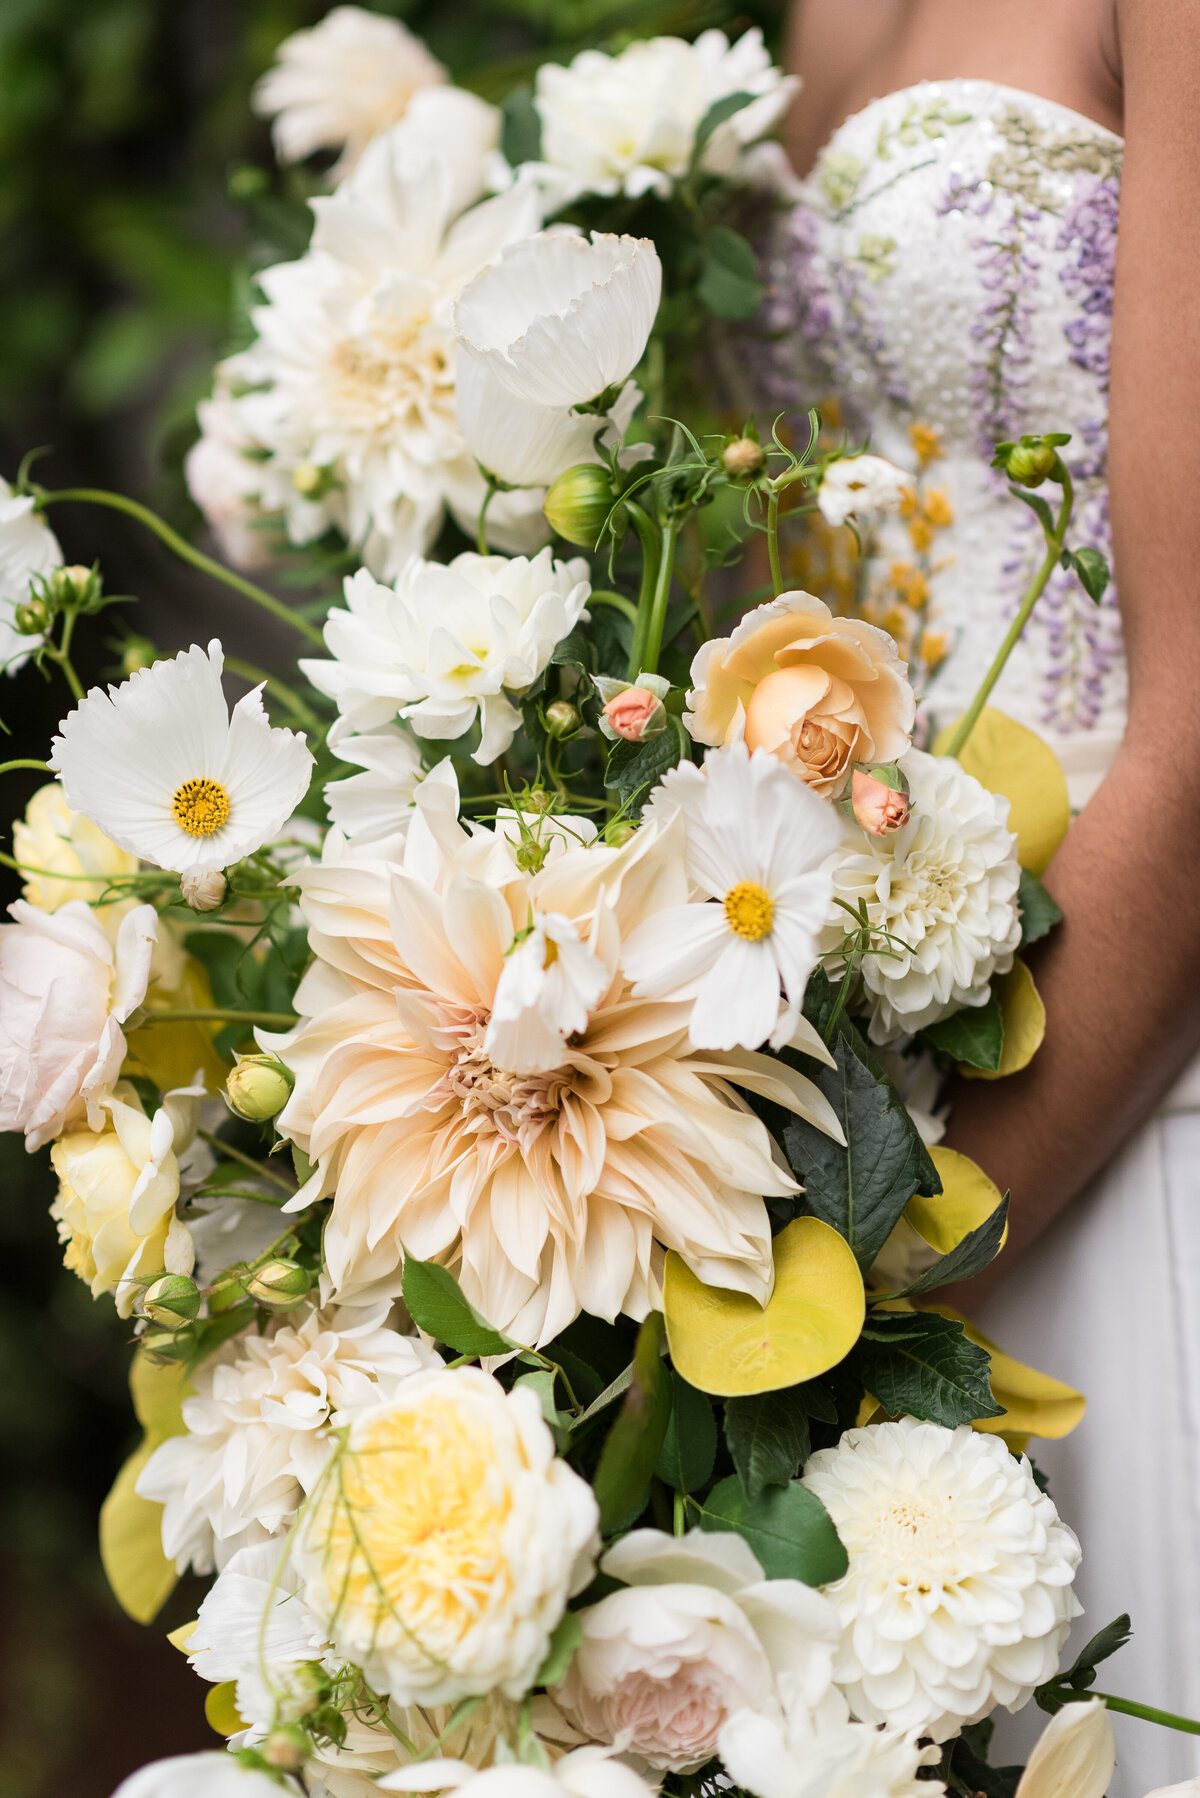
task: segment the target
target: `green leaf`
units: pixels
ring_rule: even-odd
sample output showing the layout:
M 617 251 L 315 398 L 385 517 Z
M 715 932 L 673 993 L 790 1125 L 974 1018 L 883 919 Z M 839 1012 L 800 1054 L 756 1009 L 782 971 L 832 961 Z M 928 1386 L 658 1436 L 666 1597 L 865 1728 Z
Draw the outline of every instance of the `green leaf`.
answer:
M 797 1481 L 767 1491 L 753 1501 L 747 1498 L 738 1475 L 732 1475 L 714 1487 L 701 1509 L 701 1526 L 708 1530 L 733 1530 L 744 1538 L 760 1562 L 768 1578 L 794 1578 L 812 1586 L 822 1586 L 841 1577 L 847 1570 L 848 1558 L 829 1515 L 815 1495 Z
M 541 119 L 534 104 L 532 89 L 528 84 L 523 84 L 509 91 L 502 104 L 502 116 L 500 148 L 507 161 L 515 168 L 522 163 L 539 160 L 541 155 Z
M 701 302 L 717 317 L 733 321 L 749 318 L 759 310 L 765 289 L 759 275 L 753 248 L 741 234 L 727 227 L 717 226 L 710 231 L 705 243 L 705 258 L 697 290 Z
M 467 1301 L 453 1275 L 441 1265 L 406 1256 L 402 1284 L 404 1303 L 414 1323 L 435 1339 L 459 1354 L 481 1356 L 504 1354 L 517 1346 L 507 1337 L 487 1324 Z
M 1027 505 L 1037 516 L 1048 537 L 1053 536 L 1055 527 L 1052 511 L 1044 497 L 1027 489 L 1010 484 L 1009 490 L 1012 495 Z
M 1066 1702 L 1065 1691 L 1084 1692 L 1095 1684 L 1097 1665 L 1114 1654 L 1130 1640 L 1133 1634 L 1129 1614 L 1122 1614 L 1098 1632 L 1083 1648 L 1070 1669 L 1058 1672 L 1052 1680 L 1034 1692 L 1039 1708 L 1054 1713 Z
M 670 1375 L 661 1355 L 666 1331 L 661 1313 L 651 1313 L 640 1328 L 636 1342 L 629 1390 L 603 1445 L 594 1481 L 595 1495 L 600 1508 L 602 1532 L 607 1536 L 629 1526 L 643 1510 L 648 1489 L 661 1453 L 670 1417 L 672 1394 Z
M 1020 947 L 1024 948 L 1046 936 L 1063 919 L 1063 912 L 1036 875 L 1022 868 L 1018 895 L 1022 932 Z
M 673 1370 L 671 1415 L 656 1471 L 659 1478 L 678 1492 L 695 1493 L 709 1480 L 713 1470 L 717 1444 L 716 1423 L 710 1399 Z
M 876 1313 L 869 1317 L 854 1356 L 854 1366 L 865 1387 L 891 1416 L 908 1415 L 951 1428 L 974 1419 L 1004 1415 L 1004 1409 L 996 1404 L 989 1385 L 990 1359 L 986 1351 L 968 1340 L 961 1323 L 932 1313 Z
M 689 173 L 694 171 L 699 167 L 704 150 L 713 134 L 726 120 L 751 103 L 755 96 L 749 92 L 739 91 L 724 96 L 713 103 L 700 120 L 694 140 Z
M 1009 1197 L 1006 1193 L 1001 1203 L 985 1222 L 962 1238 L 955 1248 L 940 1258 L 913 1282 L 890 1297 L 913 1296 L 962 1280 L 972 1278 L 992 1261 L 1000 1249 L 1008 1219 Z
M 1001 1008 L 993 995 L 983 1007 L 966 1007 L 919 1032 L 920 1040 L 939 1052 L 947 1055 L 957 1062 L 991 1071 L 999 1068 L 1003 1046 L 1003 1026 Z
M 576 667 L 585 673 L 590 673 L 595 665 L 595 654 L 590 639 L 583 631 L 576 629 L 567 634 L 555 647 L 550 656 L 549 665 L 560 665 Z
M 556 1375 L 552 1369 L 538 1368 L 517 1378 L 513 1387 L 529 1387 L 538 1398 L 544 1418 L 555 1438 L 556 1445 L 560 1452 L 565 1450 L 570 1434 L 571 1417 L 559 1411 L 556 1400 Z
M 609 755 L 605 775 L 605 787 L 616 789 L 623 804 L 629 805 L 638 794 L 656 783 L 687 754 L 688 741 L 679 720 L 671 716 L 667 729 L 638 743 L 623 740 L 614 745 Z
M 1090 599 L 1098 604 L 1102 598 L 1110 579 L 1109 565 L 1103 553 L 1091 546 L 1086 546 L 1077 551 L 1069 552 L 1070 565 Z
M 938 1192 L 941 1186 L 908 1113 L 891 1084 L 876 1075 L 860 1057 L 852 1038 L 840 1034 L 832 1046 L 836 1067 L 813 1064 L 813 1078 L 837 1113 L 847 1140 L 845 1149 L 806 1121 L 791 1118 L 782 1133 L 786 1154 L 804 1189 L 804 1208 L 837 1230 L 850 1245 L 863 1272 L 869 1268 L 914 1192 L 926 1190 L 930 1172 Z
M 811 1380 L 792 1389 L 793 1395 L 809 1417 L 831 1426 L 836 1426 L 838 1419 L 838 1408 L 834 1395 L 818 1382 Z
M 557 1684 L 564 1678 L 573 1657 L 583 1638 L 582 1628 L 575 1613 L 566 1611 L 551 1636 L 547 1653 L 534 1682 L 539 1687 L 550 1687 Z
M 749 1500 L 757 1500 L 768 1486 L 786 1486 L 799 1470 L 810 1450 L 808 1417 L 794 1389 L 727 1400 L 725 1408 L 725 1435 L 744 1493 Z

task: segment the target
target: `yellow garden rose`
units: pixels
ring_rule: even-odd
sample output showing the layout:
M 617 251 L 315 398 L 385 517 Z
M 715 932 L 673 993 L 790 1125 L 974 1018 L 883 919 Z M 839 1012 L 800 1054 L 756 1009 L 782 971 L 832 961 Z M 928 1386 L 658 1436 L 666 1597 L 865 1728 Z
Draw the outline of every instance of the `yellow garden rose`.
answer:
M 748 613 L 729 638 L 712 639 L 701 648 L 692 664 L 687 724 L 695 741 L 718 747 L 743 735 L 748 747 L 773 753 L 825 798 L 836 798 L 846 786 L 852 766 L 894 761 L 909 747 L 915 714 L 915 698 L 893 639 L 885 632 L 858 619 L 835 617 L 822 601 L 806 593 L 790 591 Z
M 52 912 L 73 899 L 96 904 L 114 878 L 131 875 L 138 870 L 138 859 L 117 847 L 90 820 L 71 810 L 59 784 L 53 781 L 37 791 L 30 800 L 24 819 L 13 823 L 13 851 L 25 874 L 24 897 L 42 910 Z

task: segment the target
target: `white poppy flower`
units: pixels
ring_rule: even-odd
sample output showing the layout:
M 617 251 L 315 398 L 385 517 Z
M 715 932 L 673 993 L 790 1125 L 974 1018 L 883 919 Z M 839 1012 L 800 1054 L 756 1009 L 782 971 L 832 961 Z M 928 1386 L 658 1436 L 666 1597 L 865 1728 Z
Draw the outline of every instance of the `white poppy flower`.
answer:
M 917 1777 L 919 1768 L 937 1763 L 938 1750 L 921 1747 L 916 1733 L 850 1721 L 846 1715 L 813 1716 L 799 1708 L 786 1713 L 774 1705 L 759 1711 L 744 1709 L 735 1713 L 721 1729 L 719 1755 L 732 1781 L 756 1798 L 939 1798 L 947 1790 L 941 1781 Z
M 871 513 L 884 513 L 898 510 L 903 493 L 912 487 L 912 477 L 884 458 L 870 454 L 836 459 L 826 470 L 817 494 L 817 504 L 825 521 L 832 526 L 843 525 L 851 515 L 862 518 Z
M 118 687 L 93 688 L 62 723 L 49 763 L 60 775 L 68 804 L 93 822 L 120 847 L 159 867 L 194 875 L 225 868 L 261 847 L 280 830 L 307 790 L 314 761 L 301 735 L 269 725 L 258 688 L 239 701 L 230 716 L 221 683 L 223 660 L 220 643 L 214 639 L 206 652 L 197 646 L 136 673 Z
M 254 111 L 273 120 L 272 138 L 280 162 L 297 162 L 319 149 L 343 150 L 334 177 L 346 175 L 371 139 L 397 122 L 405 113 L 418 91 L 447 81 L 447 71 L 400 21 L 348 4 L 336 7 L 313 28 L 292 33 L 278 48 L 276 64 L 258 81 L 253 94 Z
M 612 981 L 608 968 L 579 937 L 571 920 L 560 914 L 535 914 L 525 936 L 510 949 L 495 990 L 492 1013 L 484 1040 L 484 1051 L 498 1068 L 520 1075 L 546 1073 L 563 1065 L 568 1037 L 585 1031 L 591 1011 L 595 1009 Z
M 460 554 L 448 566 L 412 558 L 391 588 L 380 584 L 364 569 L 344 583 L 348 609 L 329 612 L 324 635 L 335 661 L 302 661 L 301 667 L 316 687 L 335 699 L 353 729 L 370 731 L 400 715 L 421 737 L 459 739 L 479 719 L 483 738 L 473 759 L 485 765 L 508 750 L 521 718 L 509 695 L 522 693 L 545 668 L 554 649 L 582 617 L 589 593 L 588 565 L 581 557 L 560 564 L 546 548 L 533 559 Z
M 807 982 L 817 960 L 820 932 L 828 915 L 832 882 L 824 864 L 841 835 L 836 813 L 771 756 L 736 742 L 708 756 L 703 771 L 686 762 L 669 773 L 651 798 L 654 815 L 677 808 L 684 814 L 688 879 L 702 896 L 701 902 L 662 910 L 643 923 L 624 945 L 622 963 L 638 997 L 693 999 L 689 1034 L 698 1048 L 756 1048 L 769 1038 L 786 1043 L 795 1029 Z M 787 1007 L 780 1017 L 780 987 Z
M 572 231 L 559 229 L 539 233 L 511 246 L 464 290 L 455 308 L 454 324 L 461 354 L 485 365 L 516 398 L 544 407 L 567 407 L 585 404 L 630 375 L 642 356 L 658 310 L 662 277 L 661 263 L 651 240 L 597 233 L 590 240 Z
M 0 478 L 0 668 L 14 674 L 27 660 L 43 638 L 18 633 L 12 620 L 17 607 L 30 599 L 32 578 L 47 575 L 62 564 L 62 553 L 56 538 L 40 514 L 36 512 L 34 497 L 16 495 L 8 482 Z

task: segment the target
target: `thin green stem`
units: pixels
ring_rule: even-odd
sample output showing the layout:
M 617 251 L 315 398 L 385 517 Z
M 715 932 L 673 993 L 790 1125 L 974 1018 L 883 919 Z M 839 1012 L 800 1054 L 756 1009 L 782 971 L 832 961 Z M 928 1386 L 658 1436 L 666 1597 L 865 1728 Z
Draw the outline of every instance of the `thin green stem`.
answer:
M 1046 534 L 1047 553 L 1026 592 L 998 651 L 968 709 L 959 722 L 946 751 L 950 757 L 959 757 L 979 719 L 1033 611 L 1062 555 L 1073 504 L 1073 483 L 1064 465 L 1062 471 L 1063 500 L 1053 531 Z
M 1090 1689 L 1086 1691 L 1068 1693 L 1060 1690 L 1058 1694 L 1066 1702 L 1080 1702 L 1100 1698 L 1110 1710 L 1137 1718 L 1184 1733 L 1200 1735 L 1200 1722 L 1149 1706 Z
M 37 495 L 39 509 L 58 503 L 72 502 L 98 504 L 125 513 L 140 522 L 163 542 L 181 559 L 235 590 L 323 648 L 324 640 L 321 631 L 269 592 L 244 578 L 195 548 L 155 514 L 139 503 L 122 495 L 89 488 L 71 488 Z
M 832 1042 L 834 1034 L 848 995 L 855 970 L 855 959 L 853 955 L 848 962 L 824 1031 L 824 1040 L 827 1045 Z
M 217 1008 L 184 1008 L 147 1011 L 138 1027 L 144 1025 L 192 1021 L 215 1021 L 234 1022 L 271 1029 L 287 1030 L 298 1022 L 297 1014 Z
M 772 587 L 774 595 L 778 596 L 783 590 L 783 578 L 780 558 L 778 536 L 779 514 L 779 491 L 773 484 L 768 493 L 767 520 L 767 537 Z
M 476 534 L 476 544 L 478 555 L 487 557 L 490 553 L 486 532 L 486 517 L 493 497 L 497 490 L 494 480 L 488 479 L 485 495 L 481 505 Z
M 673 1506 L 673 1532 L 676 1537 L 680 1537 L 686 1533 L 686 1501 L 683 1493 L 675 1492 Z
M 656 673 L 661 649 L 672 580 L 679 523 L 673 518 L 667 521 L 663 531 L 662 548 L 640 667 L 636 672 Z
M 24 758 L 17 758 L 0 764 L 0 774 L 19 769 L 25 769 L 38 770 L 50 774 L 54 772 L 46 762 L 34 759 Z
M 662 537 L 660 527 L 641 506 L 627 499 L 626 504 L 629 517 L 639 538 L 643 556 L 642 574 L 627 676 L 632 681 L 644 667 L 644 657 L 662 550 Z
M 57 647 L 46 646 L 45 654 L 59 666 L 76 700 L 80 701 L 84 696 L 83 687 L 70 660 L 70 647 L 77 615 L 73 609 L 68 609 L 64 617 L 60 641 Z
M 625 596 L 610 590 L 592 590 L 588 602 L 589 606 L 597 604 L 619 611 L 629 619 L 636 627 L 638 616 L 637 606 Z
M 222 1156 L 235 1161 L 254 1171 L 257 1175 L 271 1182 L 290 1195 L 297 1189 L 292 1184 L 259 1161 L 244 1152 L 237 1149 L 212 1132 L 199 1128 L 196 1133 L 200 1138 L 221 1151 Z

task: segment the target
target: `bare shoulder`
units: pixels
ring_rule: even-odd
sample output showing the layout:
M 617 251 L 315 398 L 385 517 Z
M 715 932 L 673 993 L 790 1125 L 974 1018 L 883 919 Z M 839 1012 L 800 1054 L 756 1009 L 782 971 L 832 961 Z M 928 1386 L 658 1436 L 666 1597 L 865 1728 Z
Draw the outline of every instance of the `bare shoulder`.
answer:
M 890 52 L 905 34 L 909 0 L 870 0 L 847 5 L 845 0 L 792 0 L 789 19 L 787 64 L 804 82 L 802 98 L 794 110 L 788 144 L 797 170 L 805 173 L 835 128 L 857 103 L 856 96 L 874 68 L 886 69 Z

